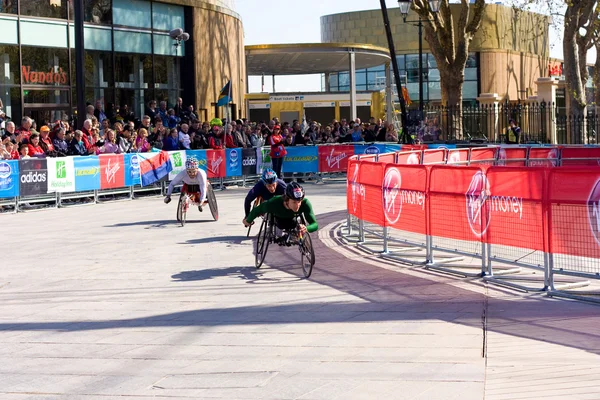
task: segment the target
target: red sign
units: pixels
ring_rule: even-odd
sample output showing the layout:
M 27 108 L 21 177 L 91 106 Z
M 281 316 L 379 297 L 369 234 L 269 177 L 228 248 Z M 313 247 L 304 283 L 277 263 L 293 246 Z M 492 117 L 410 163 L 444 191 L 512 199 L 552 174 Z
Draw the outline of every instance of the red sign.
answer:
M 207 164 L 207 178 L 226 177 L 226 161 L 225 150 L 214 150 L 206 150 Z
M 384 218 L 382 196 L 382 182 L 384 175 L 385 164 L 379 162 L 361 161 L 359 171 L 359 177 L 361 201 L 361 219 L 376 224 L 380 226 L 384 226 Z
M 397 153 L 397 164 L 410 165 L 417 165 L 421 163 L 421 151 L 403 151 Z
M 446 160 L 447 153 L 448 149 L 432 149 L 423 151 L 423 164 L 444 164 Z
M 28 84 L 54 84 L 67 85 L 67 73 L 61 68 L 58 69 L 58 72 L 55 72 L 54 68 L 50 68 L 47 72 L 41 71 L 32 71 L 30 66 L 22 66 L 22 79 L 23 83 Z
M 529 157 L 528 166 L 539 166 L 554 167 L 558 165 L 558 161 L 560 149 L 556 147 L 541 147 L 537 148 L 533 147 L 529 149 Z
M 390 163 L 395 163 L 396 161 L 396 153 L 390 153 L 386 154 L 382 154 L 378 156 L 378 162 L 381 163 L 385 164 Z
M 427 209 L 427 179 L 428 167 L 421 166 L 393 165 L 387 164 L 382 186 L 382 201 L 386 226 L 390 226 L 400 230 L 422 234 L 426 234 L 427 230 L 427 223 L 426 219 Z
M 125 186 L 124 161 L 124 156 L 121 154 L 112 154 L 110 155 L 100 155 L 99 158 L 100 162 L 101 184 L 101 189 L 121 188 Z
M 496 160 L 498 148 L 494 147 L 489 147 L 487 148 L 472 148 L 470 154 L 470 164 L 485 165 L 494 165 Z
M 318 146 L 319 168 L 319 172 L 340 172 L 348 170 L 348 159 L 354 155 L 354 146 L 350 145 L 335 145 L 331 146 Z
M 563 74 L 563 67 L 562 63 L 549 63 L 548 66 L 548 76 L 562 76 Z
M 470 149 L 449 149 L 447 156 L 447 165 L 466 165 L 469 160 L 469 153 Z
M 360 184 L 359 180 L 360 162 L 353 157 L 348 161 L 348 168 L 347 177 L 348 181 L 347 186 L 347 208 L 350 214 L 360 218 L 362 217 L 360 210 L 362 196 L 364 195 L 364 189 Z
M 526 166 L 527 154 L 527 148 L 521 147 L 508 147 L 506 148 L 499 148 L 498 150 L 497 165 L 502 166 Z
M 600 165 L 600 148 L 564 147 L 561 152 L 561 161 L 562 165 L 591 165 L 596 166 Z

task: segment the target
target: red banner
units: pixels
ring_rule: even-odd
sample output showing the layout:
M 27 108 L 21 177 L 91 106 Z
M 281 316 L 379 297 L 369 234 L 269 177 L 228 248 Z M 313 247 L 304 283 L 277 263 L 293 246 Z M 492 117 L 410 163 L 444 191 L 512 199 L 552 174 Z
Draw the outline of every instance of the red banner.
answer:
M 485 148 L 472 148 L 470 154 L 470 164 L 483 165 L 494 165 L 496 161 L 498 148 L 496 147 L 487 147 Z
M 600 165 L 600 148 L 569 147 L 564 147 L 561 151 L 561 165 L 585 165 L 596 166 Z
M 528 166 L 537 166 L 554 167 L 558 165 L 558 161 L 560 150 L 558 147 L 533 147 L 529 149 L 528 162 Z
M 100 166 L 101 184 L 101 189 L 121 188 L 125 186 L 124 161 L 124 156 L 121 154 L 113 154 L 109 155 L 99 155 Z
M 397 157 L 397 164 L 406 165 L 416 165 L 421 164 L 421 151 L 404 151 L 396 153 Z
M 423 153 L 423 164 L 445 164 L 446 160 L 447 153 L 447 149 L 433 149 L 429 150 L 425 150 Z
M 354 146 L 350 145 L 335 145 L 331 146 L 318 146 L 319 168 L 319 172 L 340 172 L 348 170 L 348 159 L 354 155 Z
M 360 210 L 361 200 L 362 196 L 361 191 L 361 186 L 359 180 L 359 176 L 360 162 L 354 156 L 348 161 L 347 182 L 347 209 L 350 214 L 355 216 L 360 219 L 362 218 Z
M 492 167 L 487 170 L 485 177 L 489 185 L 489 193 L 482 199 L 484 209 L 483 214 L 487 217 L 484 229 L 486 243 L 510 246 L 534 250 L 545 251 L 545 232 L 544 195 L 547 170 L 539 168 L 517 167 Z
M 401 151 L 405 152 L 406 151 L 425 150 L 429 147 L 427 146 L 429 145 L 423 144 L 419 145 L 402 145 L 401 147 Z
M 379 162 L 361 161 L 360 164 L 359 177 L 361 201 L 360 205 L 361 209 L 360 211 L 363 220 L 376 224 L 380 226 L 384 226 L 384 218 L 382 196 L 382 183 L 384 172 L 385 164 Z
M 525 147 L 510 147 L 504 148 L 502 147 L 498 149 L 497 165 L 502 166 L 526 166 L 527 160 L 527 153 L 528 149 Z
M 470 149 L 449 149 L 447 157 L 447 165 L 465 165 L 469 162 L 469 157 Z
M 549 238 L 550 252 L 586 257 L 600 258 L 600 168 L 591 167 L 573 168 L 563 169 L 552 169 L 549 173 Z
M 396 153 L 386 153 L 388 154 L 383 154 L 379 155 L 378 160 L 379 163 L 387 164 L 388 163 L 395 163 L 396 161 Z
M 485 176 L 484 170 L 478 167 L 463 167 L 459 168 L 448 166 L 432 166 L 429 182 L 430 182 L 429 198 L 430 204 L 429 227 L 431 235 L 468 241 L 480 241 L 486 229 L 489 217 L 481 211 L 485 211 L 484 202 L 489 191 L 489 184 Z
M 206 150 L 207 164 L 207 178 L 226 177 L 226 159 L 225 150 L 214 150 Z
M 428 167 L 411 165 L 393 165 L 387 164 L 382 186 L 383 206 L 385 221 L 387 226 L 406 231 L 422 234 L 427 234 L 427 189 Z

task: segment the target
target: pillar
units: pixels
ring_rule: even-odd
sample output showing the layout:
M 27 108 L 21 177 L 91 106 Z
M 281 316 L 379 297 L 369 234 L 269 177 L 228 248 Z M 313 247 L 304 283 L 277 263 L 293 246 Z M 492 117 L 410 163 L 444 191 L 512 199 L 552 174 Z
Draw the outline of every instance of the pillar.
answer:
M 537 100 L 546 103 L 546 110 L 543 122 L 547 128 L 546 137 L 549 142 L 556 145 L 558 142 L 556 120 L 556 94 L 559 84 L 559 80 L 554 77 L 541 77 L 536 80 L 537 90 Z
M 385 78 L 386 76 L 385 85 L 386 112 L 386 120 L 389 123 L 393 123 L 394 113 L 393 97 L 392 86 L 392 76 L 391 67 L 389 61 L 385 65 Z
M 356 75 L 355 54 L 354 49 L 349 49 L 349 72 L 350 94 L 350 114 L 353 121 L 357 119 L 356 95 L 356 78 L 355 73 Z
M 476 98 L 479 103 L 481 108 L 486 109 L 487 113 L 486 125 L 483 131 L 489 141 L 493 141 L 497 139 L 502 140 L 502 135 L 504 135 L 499 124 L 499 102 L 501 101 L 501 97 L 496 93 L 481 93 L 479 97 Z

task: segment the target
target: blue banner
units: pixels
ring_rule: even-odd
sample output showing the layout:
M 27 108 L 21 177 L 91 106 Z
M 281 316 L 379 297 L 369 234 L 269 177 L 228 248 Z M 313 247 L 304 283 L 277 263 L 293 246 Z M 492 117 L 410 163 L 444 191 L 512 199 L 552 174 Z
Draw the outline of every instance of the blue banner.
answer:
M 455 149 L 457 145 L 453 144 L 446 144 L 440 143 L 442 144 L 429 144 L 427 145 L 427 149 L 436 149 L 440 148 L 451 149 Z
M 319 172 L 318 149 L 316 146 L 299 146 L 297 147 L 286 147 L 287 152 L 283 164 L 283 172 L 297 172 L 302 173 L 315 172 Z
M 227 162 L 226 169 L 226 173 L 227 177 L 240 176 L 242 175 L 242 148 L 234 148 L 232 149 L 226 149 L 226 158 Z
M 386 144 L 371 144 L 369 145 L 355 145 L 354 149 L 355 151 L 355 155 L 359 155 L 368 154 L 366 155 L 381 154 L 386 153 Z
M 402 150 L 402 144 L 388 143 L 386 144 L 385 145 L 385 152 L 388 153 L 394 152 L 398 152 Z
M 19 196 L 19 169 L 17 160 L 0 160 L 0 198 L 8 198 L 15 197 Z
M 206 150 L 187 150 L 185 151 L 186 155 L 186 159 L 191 157 L 195 157 L 196 158 L 198 162 L 199 168 L 205 171 L 207 171 L 207 161 Z
M 79 156 L 73 158 L 75 173 L 75 191 L 83 191 L 100 189 L 100 166 L 99 157 L 95 156 Z
M 124 181 L 126 186 L 132 186 L 141 184 L 140 175 L 140 160 L 136 153 L 128 153 L 124 155 L 125 180 Z

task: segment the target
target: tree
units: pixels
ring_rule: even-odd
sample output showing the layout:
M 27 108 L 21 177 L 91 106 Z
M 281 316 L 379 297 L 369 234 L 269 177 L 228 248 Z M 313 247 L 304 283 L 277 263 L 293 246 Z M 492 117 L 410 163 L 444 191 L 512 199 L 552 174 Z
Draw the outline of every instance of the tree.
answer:
M 425 36 L 438 67 L 440 74 L 442 103 L 451 107 L 461 105 L 463 95 L 464 71 L 468 57 L 470 43 L 480 27 L 485 7 L 485 0 L 475 0 L 474 4 L 466 0 L 460 0 L 460 10 L 458 19 L 455 23 L 448 0 L 441 0 L 439 13 L 432 13 L 427 0 L 414 0 L 412 7 L 423 21 Z

